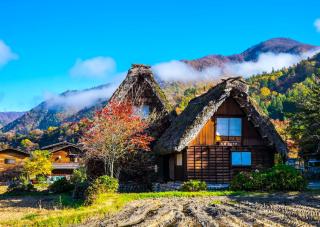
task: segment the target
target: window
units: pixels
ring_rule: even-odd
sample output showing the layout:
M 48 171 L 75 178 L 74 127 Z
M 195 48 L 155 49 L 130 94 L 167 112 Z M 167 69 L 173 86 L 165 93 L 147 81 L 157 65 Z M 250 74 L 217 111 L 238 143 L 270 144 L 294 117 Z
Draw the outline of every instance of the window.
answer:
M 182 166 L 182 154 L 180 153 L 176 155 L 176 165 L 178 166 Z
M 148 105 L 143 105 L 139 107 L 135 107 L 137 114 L 141 116 L 139 117 L 146 118 L 150 115 L 150 106 Z
M 71 157 L 70 160 L 71 162 L 78 163 L 78 157 Z
M 14 159 L 5 159 L 4 163 L 5 161 L 5 164 L 15 164 L 16 160 Z
M 232 154 L 232 166 L 251 166 L 251 152 L 247 151 L 243 152 L 233 151 Z
M 240 142 L 241 141 L 242 123 L 241 118 L 219 118 L 218 116 L 217 120 L 216 131 L 216 140 L 219 141 L 236 141 Z

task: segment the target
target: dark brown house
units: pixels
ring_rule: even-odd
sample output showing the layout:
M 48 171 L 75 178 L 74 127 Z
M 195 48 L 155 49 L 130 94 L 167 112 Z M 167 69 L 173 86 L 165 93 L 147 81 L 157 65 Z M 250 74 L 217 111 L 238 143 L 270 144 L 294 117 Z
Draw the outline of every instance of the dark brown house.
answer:
M 29 153 L 20 150 L 9 148 L 8 149 L 4 149 L 0 151 L 0 181 L 5 181 L 17 175 L 18 171 L 22 168 L 23 165 L 25 160 L 29 157 Z
M 274 127 L 267 117 L 260 112 L 248 95 L 248 85 L 240 78 L 229 78 L 211 89 L 206 93 L 191 100 L 188 106 L 179 116 L 174 119 L 172 123 L 156 143 L 155 150 L 160 156 L 159 167 L 162 180 L 176 180 L 199 179 L 214 183 L 228 183 L 237 172 L 241 171 L 261 169 L 271 167 L 274 163 L 274 156 L 278 151 L 284 158 L 287 153 L 287 149 L 286 145 L 276 131 Z
M 69 176 L 73 173 L 74 169 L 76 169 L 80 167 L 82 152 L 82 151 L 77 145 L 67 142 L 62 142 L 54 144 L 44 147 L 42 147 L 42 150 L 46 150 L 50 151 L 52 155 L 51 158 L 53 168 L 51 176 Z

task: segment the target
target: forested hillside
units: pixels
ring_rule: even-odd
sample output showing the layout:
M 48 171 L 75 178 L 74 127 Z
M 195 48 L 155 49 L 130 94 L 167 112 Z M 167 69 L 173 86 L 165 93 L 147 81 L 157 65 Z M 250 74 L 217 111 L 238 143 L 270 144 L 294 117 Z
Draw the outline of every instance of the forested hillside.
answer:
M 320 54 L 318 54 L 310 59 L 304 60 L 295 66 L 290 67 L 290 68 L 254 76 L 247 79 L 247 80 L 250 85 L 250 92 L 253 99 L 255 99 L 264 112 L 272 118 L 275 119 L 283 120 L 291 114 L 295 113 L 297 110 L 296 104 L 298 99 L 307 95 L 315 80 L 316 76 L 320 76 Z

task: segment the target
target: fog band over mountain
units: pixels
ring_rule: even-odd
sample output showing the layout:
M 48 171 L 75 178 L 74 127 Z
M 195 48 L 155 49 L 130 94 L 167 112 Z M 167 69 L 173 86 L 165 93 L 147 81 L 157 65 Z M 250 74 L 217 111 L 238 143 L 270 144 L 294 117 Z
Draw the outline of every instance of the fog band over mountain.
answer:
M 223 76 L 241 75 L 246 78 L 253 75 L 265 72 L 270 72 L 273 70 L 278 70 L 287 67 L 289 67 L 320 52 L 319 48 L 299 54 L 294 54 L 282 53 L 276 54 L 272 52 L 261 53 L 258 57 L 256 61 L 246 61 L 238 63 L 227 63 L 222 66 L 215 66 L 204 68 L 204 70 L 199 71 L 190 65 L 184 62 L 175 60 L 169 62 L 165 62 L 154 65 L 152 68 L 153 71 L 158 78 L 166 82 L 188 82 L 198 80 L 215 80 L 219 79 Z
M 265 72 L 269 72 L 291 66 L 320 52 L 319 48 L 299 54 L 280 53 L 276 54 L 272 52 L 261 53 L 258 57 L 256 61 L 246 61 L 239 63 L 234 63 L 230 62 L 220 66 L 207 67 L 200 71 L 185 62 L 174 60 L 153 65 L 152 69 L 157 79 L 166 82 L 185 82 L 217 80 L 224 76 L 236 76 L 240 75 L 246 78 L 252 75 Z M 113 93 L 127 74 L 124 72 L 117 75 L 114 81 L 107 85 L 81 91 L 72 91 L 61 94 L 56 94 L 47 92 L 44 96 L 49 109 L 63 108 L 74 113 L 86 108 L 88 108 L 100 101 L 106 101 Z
M 111 96 L 118 86 L 118 83 L 114 82 L 114 83 L 101 87 L 91 89 L 82 91 L 77 91 L 59 95 L 51 93 L 46 93 L 45 98 L 47 101 L 48 108 L 54 108 L 61 107 L 69 110 L 73 112 L 77 112 L 84 108 L 88 108 L 96 104 L 99 100 L 104 101 L 111 97 Z

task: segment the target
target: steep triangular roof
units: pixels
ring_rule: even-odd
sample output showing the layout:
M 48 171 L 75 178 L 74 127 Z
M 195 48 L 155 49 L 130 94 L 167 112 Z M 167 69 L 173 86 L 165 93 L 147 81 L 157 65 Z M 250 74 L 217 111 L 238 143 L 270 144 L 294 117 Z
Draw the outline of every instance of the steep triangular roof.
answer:
M 114 101 L 118 102 L 129 101 L 134 105 L 138 107 L 142 105 L 148 105 L 151 115 L 149 119 L 150 124 L 148 130 L 152 136 L 156 137 L 160 136 L 169 125 L 175 115 L 170 104 L 161 88 L 154 78 L 153 74 L 150 67 L 145 65 L 139 64 L 133 64 L 126 77 L 111 97 L 110 101 Z
M 120 102 L 124 101 L 128 99 L 135 105 L 144 104 L 143 101 L 147 98 L 153 99 L 153 104 L 157 105 L 158 109 L 164 111 L 168 113 L 170 112 L 172 108 L 166 97 L 164 93 L 158 84 L 155 80 L 152 72 L 150 66 L 145 65 L 141 64 L 132 64 L 132 66 L 129 70 L 127 75 L 125 79 L 114 93 L 110 99 L 110 101 L 114 101 Z
M 270 145 L 275 146 L 277 151 L 285 155 L 287 154 L 287 146 L 277 132 L 267 116 L 266 116 L 253 104 L 248 95 L 248 87 L 245 81 L 240 77 L 226 79 L 225 80 L 211 89 L 206 93 L 191 100 L 186 109 L 177 117 L 174 120 L 170 126 L 159 139 L 155 147 L 155 149 L 158 153 L 163 154 L 182 151 L 189 143 L 200 131 L 221 105 L 228 97 L 231 97 L 238 103 L 249 119 L 259 131 L 263 138 L 267 139 Z

